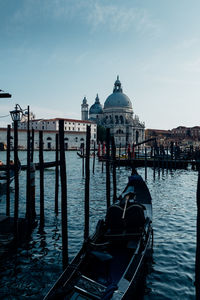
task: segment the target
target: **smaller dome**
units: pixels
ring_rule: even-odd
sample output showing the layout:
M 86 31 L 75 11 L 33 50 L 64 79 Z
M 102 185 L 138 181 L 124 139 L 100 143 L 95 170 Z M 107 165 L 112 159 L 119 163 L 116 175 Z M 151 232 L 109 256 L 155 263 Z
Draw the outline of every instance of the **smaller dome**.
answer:
M 103 113 L 103 109 L 101 104 L 100 103 L 98 95 L 98 93 L 95 100 L 95 103 L 90 107 L 89 112 L 90 116 L 92 114 L 101 114 Z

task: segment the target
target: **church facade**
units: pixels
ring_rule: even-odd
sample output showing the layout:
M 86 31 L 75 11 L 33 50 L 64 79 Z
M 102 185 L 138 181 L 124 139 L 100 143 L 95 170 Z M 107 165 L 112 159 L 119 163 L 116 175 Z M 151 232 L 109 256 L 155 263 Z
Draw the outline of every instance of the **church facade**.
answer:
M 114 137 L 116 146 L 120 146 L 124 147 L 128 145 L 136 144 L 145 140 L 145 124 L 139 120 L 138 116 L 134 114 L 131 100 L 129 98 L 125 93 L 124 95 L 122 88 L 121 83 L 118 76 L 114 84 L 113 93 L 107 97 L 106 101 L 104 102 L 104 106 L 101 105 L 98 94 L 97 95 L 94 104 L 89 108 L 86 97 L 84 97 L 81 107 L 82 120 L 89 120 L 94 122 L 98 125 L 100 125 L 106 128 L 110 128 L 110 132 Z

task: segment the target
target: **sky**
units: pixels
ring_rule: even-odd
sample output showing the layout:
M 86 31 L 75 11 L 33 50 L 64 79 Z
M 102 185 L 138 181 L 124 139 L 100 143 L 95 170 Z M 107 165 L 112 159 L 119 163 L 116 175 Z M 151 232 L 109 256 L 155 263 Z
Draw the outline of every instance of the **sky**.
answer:
M 124 92 L 132 101 L 134 113 L 145 123 L 146 128 L 163 129 L 170 129 L 180 126 L 200 126 L 200 20 L 199 16 L 200 6 L 200 0 L 51 0 L 0 0 L 0 89 L 12 94 L 12 99 L 0 99 L 0 126 L 5 126 L 12 121 L 7 116 L 17 102 L 24 110 L 28 104 L 37 118 L 49 118 L 60 117 L 76 119 L 81 119 L 81 101 L 86 95 L 89 105 L 93 105 L 97 92 L 103 106 L 107 97 L 112 93 L 115 80 L 119 76 Z

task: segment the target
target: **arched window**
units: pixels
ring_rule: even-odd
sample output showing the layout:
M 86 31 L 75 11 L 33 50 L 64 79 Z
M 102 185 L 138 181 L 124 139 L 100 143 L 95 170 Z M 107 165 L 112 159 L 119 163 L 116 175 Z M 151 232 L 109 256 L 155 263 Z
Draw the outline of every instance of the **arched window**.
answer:
M 116 131 L 116 134 L 123 134 L 124 133 L 123 130 L 120 129 Z
M 119 119 L 118 116 L 115 116 L 115 124 L 118 124 L 119 123 Z
M 52 140 L 52 138 L 51 137 L 47 137 L 47 140 Z
M 139 137 L 139 131 L 136 131 L 136 143 L 138 143 Z
M 84 141 L 84 138 L 81 138 L 80 141 Z
M 120 123 L 123 124 L 124 124 L 124 119 L 122 115 L 120 117 Z
M 64 138 L 65 142 L 66 141 L 70 140 L 68 138 Z

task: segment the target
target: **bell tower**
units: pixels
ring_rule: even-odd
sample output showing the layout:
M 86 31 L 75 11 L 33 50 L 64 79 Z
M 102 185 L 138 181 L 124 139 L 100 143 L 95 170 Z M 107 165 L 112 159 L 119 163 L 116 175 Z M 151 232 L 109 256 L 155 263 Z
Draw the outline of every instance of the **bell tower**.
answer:
M 86 97 L 85 96 L 81 105 L 81 119 L 84 120 L 88 120 L 88 106 Z

